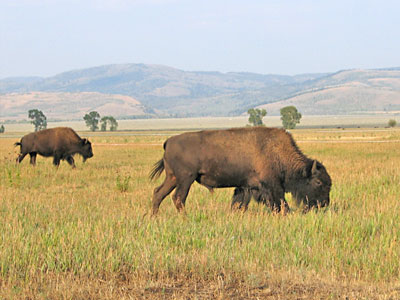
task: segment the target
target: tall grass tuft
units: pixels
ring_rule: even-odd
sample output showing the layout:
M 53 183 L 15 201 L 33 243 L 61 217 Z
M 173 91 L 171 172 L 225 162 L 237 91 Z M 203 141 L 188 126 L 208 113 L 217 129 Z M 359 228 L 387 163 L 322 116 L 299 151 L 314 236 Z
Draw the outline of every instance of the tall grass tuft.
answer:
M 128 191 L 129 185 L 129 184 L 131 177 L 130 175 L 125 175 L 117 174 L 116 179 L 116 185 L 117 189 L 121 192 L 125 192 Z

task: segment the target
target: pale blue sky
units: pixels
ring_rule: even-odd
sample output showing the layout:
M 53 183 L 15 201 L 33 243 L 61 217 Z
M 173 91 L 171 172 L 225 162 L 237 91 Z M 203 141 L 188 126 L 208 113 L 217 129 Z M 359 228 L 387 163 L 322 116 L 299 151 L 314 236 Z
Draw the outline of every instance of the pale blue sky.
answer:
M 107 64 L 122 63 L 138 63 L 161 64 L 185 70 L 212 71 L 241 71 L 268 74 L 294 74 L 320 72 L 333 72 L 344 69 L 396 67 L 400 66 L 400 1 L 306 0 L 196 0 L 46 0 L 0 0 L 0 78 L 19 76 L 51 76 L 61 72 Z

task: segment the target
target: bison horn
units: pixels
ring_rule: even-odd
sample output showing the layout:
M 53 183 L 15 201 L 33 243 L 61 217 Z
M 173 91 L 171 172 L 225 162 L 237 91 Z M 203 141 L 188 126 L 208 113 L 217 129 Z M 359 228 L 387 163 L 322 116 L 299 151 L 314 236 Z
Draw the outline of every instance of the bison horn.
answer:
M 317 162 L 315 159 L 312 166 L 311 172 L 313 175 L 317 173 L 318 171 Z

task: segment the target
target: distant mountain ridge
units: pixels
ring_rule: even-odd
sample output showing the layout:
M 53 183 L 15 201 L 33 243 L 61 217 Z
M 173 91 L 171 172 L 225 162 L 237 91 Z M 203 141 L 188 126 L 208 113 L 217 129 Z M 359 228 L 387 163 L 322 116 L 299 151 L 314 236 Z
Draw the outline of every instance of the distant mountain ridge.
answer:
M 334 73 L 306 74 L 292 76 L 284 75 L 268 75 L 240 72 L 231 72 L 227 73 L 215 72 L 184 71 L 163 65 L 135 64 L 104 65 L 102 66 L 65 72 L 51 77 L 31 77 L 7 78 L 0 80 L 0 118 L 16 118 L 26 114 L 27 109 L 52 106 L 53 118 L 70 119 L 78 118 L 87 111 L 99 109 L 98 103 L 106 104 L 105 112 L 111 108 L 117 118 L 148 117 L 226 116 L 243 114 L 251 107 L 266 107 L 269 114 L 278 114 L 281 106 L 286 104 L 295 105 L 304 114 L 335 114 L 400 110 L 400 68 L 394 68 L 367 70 L 345 70 Z M 31 99 L 27 96 L 33 92 L 35 97 Z M 76 104 L 80 104 L 82 108 L 77 110 Z M 124 101 L 121 96 L 127 96 Z

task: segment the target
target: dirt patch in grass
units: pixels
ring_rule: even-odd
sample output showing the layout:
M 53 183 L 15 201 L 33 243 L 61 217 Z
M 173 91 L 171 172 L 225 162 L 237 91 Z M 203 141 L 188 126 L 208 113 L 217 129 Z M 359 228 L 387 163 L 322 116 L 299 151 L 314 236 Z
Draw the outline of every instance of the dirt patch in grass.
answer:
M 110 278 L 101 278 L 79 277 L 71 275 L 43 275 L 33 282 L 23 287 L 1 283 L 0 298 L 5 299 L 115 299 L 175 299 L 179 300 L 196 299 L 283 299 L 291 300 L 304 299 L 400 299 L 400 285 L 374 285 L 363 283 L 349 283 L 317 280 L 285 279 L 280 276 L 263 281 L 256 285 L 251 286 L 238 279 L 232 280 L 226 284 L 221 277 L 214 280 L 203 280 L 187 278 L 170 278 L 155 280 L 138 278 L 133 276 L 122 275 Z

